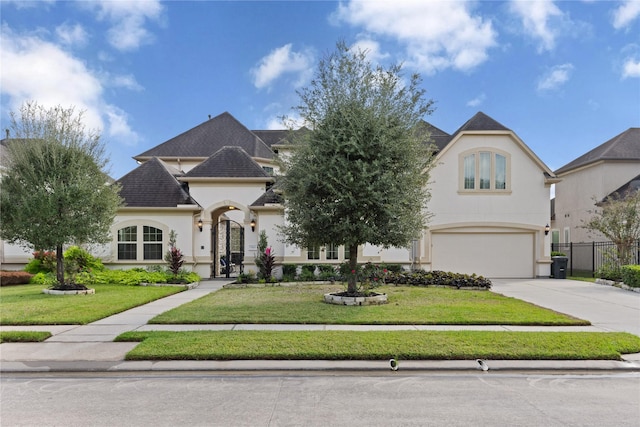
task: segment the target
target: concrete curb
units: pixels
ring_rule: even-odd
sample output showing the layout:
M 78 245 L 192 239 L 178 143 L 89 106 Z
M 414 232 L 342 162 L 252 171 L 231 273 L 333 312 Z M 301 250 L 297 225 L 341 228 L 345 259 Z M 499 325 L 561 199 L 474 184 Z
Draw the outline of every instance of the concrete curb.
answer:
M 389 361 L 368 361 L 274 360 L 190 361 L 26 361 L 3 362 L 0 371 L 4 373 L 55 372 L 184 372 L 193 371 L 219 373 L 272 373 L 276 372 L 295 373 L 306 373 L 317 372 L 327 374 L 342 372 L 366 372 L 378 374 L 383 372 L 436 373 L 454 372 L 463 373 L 520 372 L 599 372 L 611 371 L 640 373 L 640 362 L 632 361 L 590 360 L 571 360 L 567 361 L 547 360 L 486 360 L 489 371 L 482 371 L 475 360 L 398 361 L 399 368 L 396 372 L 391 370 Z

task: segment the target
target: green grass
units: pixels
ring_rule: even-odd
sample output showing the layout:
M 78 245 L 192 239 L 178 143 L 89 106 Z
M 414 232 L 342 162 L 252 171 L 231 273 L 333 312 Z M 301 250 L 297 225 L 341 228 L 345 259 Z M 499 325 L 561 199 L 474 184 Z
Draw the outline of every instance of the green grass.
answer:
M 571 276 L 566 278 L 572 280 L 581 281 L 595 283 L 596 279 L 596 278 L 589 276 L 590 277 L 578 276 Z
M 323 293 L 345 290 L 341 285 L 301 285 L 288 287 L 280 287 L 224 289 L 164 313 L 152 319 L 150 323 L 167 324 L 206 324 L 255 323 L 308 324 L 465 324 L 487 325 L 492 324 L 519 325 L 589 325 L 588 321 L 578 319 L 530 304 L 514 298 L 505 297 L 491 292 L 440 288 L 428 288 L 396 286 L 381 287 L 377 290 L 388 294 L 388 304 L 379 306 L 347 307 L 323 303 Z
M 550 332 L 431 331 L 379 331 L 371 332 L 349 331 L 322 331 L 302 332 L 268 331 L 213 331 L 155 332 L 128 332 L 118 337 L 117 341 L 142 341 L 126 356 L 127 360 L 318 360 L 383 360 L 392 357 L 402 360 L 452 360 L 482 358 L 488 359 L 537 360 L 549 359 L 558 360 L 621 360 L 621 354 L 640 352 L 640 337 L 626 333 Z
M 53 335 L 49 332 L 23 331 L 2 331 L 0 334 L 0 343 L 11 342 L 42 342 Z
M 4 286 L 0 288 L 0 324 L 7 325 L 86 324 L 152 301 L 184 290 L 184 287 L 153 287 L 110 285 L 98 285 L 92 286 L 96 293 L 92 295 L 50 295 L 42 293 L 43 285 Z

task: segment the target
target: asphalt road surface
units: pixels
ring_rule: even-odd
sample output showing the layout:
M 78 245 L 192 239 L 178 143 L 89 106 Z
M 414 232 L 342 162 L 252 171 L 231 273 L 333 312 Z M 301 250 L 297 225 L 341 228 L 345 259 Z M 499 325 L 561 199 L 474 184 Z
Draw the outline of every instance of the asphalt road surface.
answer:
M 480 372 L 476 374 L 448 373 L 403 373 L 399 371 L 387 373 L 337 372 L 328 373 L 292 372 L 270 373 L 170 372 L 121 373 L 39 373 L 21 374 L 3 373 L 1 380 L 0 424 L 4 426 L 347 426 L 640 426 L 640 373 L 557 374 L 553 375 Z

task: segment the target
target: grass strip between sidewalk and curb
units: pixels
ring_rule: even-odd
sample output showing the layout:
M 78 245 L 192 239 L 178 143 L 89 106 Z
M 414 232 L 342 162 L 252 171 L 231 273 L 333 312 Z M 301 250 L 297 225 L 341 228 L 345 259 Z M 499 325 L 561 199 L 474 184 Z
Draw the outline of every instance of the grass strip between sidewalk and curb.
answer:
M 15 343 L 20 342 L 41 342 L 47 339 L 53 335 L 49 332 L 29 331 L 2 331 L 0 334 L 0 343 L 7 343 L 11 342 Z
M 537 306 L 533 304 L 485 290 L 462 290 L 446 288 L 432 288 L 404 286 L 382 286 L 374 290 L 388 295 L 388 303 L 383 305 L 347 307 L 323 303 L 323 294 L 344 291 L 344 286 L 337 284 L 310 284 L 251 288 L 226 288 L 161 314 L 148 322 L 156 324 L 347 324 L 472 325 L 511 325 L 566 326 L 589 325 L 589 322 Z
M 420 331 L 194 331 L 180 332 L 150 331 L 146 332 L 126 332 L 115 339 L 120 342 L 140 341 L 139 345 L 127 354 L 126 360 L 376 360 L 394 358 L 401 360 L 463 360 L 476 358 L 510 360 L 621 360 L 621 354 L 640 352 L 640 337 L 627 333 L 571 332 Z
M 43 285 L 20 285 L 0 287 L 0 325 L 41 325 L 86 324 L 182 291 L 187 288 L 182 286 L 158 286 L 94 285 L 95 294 L 83 295 L 53 295 L 43 294 Z

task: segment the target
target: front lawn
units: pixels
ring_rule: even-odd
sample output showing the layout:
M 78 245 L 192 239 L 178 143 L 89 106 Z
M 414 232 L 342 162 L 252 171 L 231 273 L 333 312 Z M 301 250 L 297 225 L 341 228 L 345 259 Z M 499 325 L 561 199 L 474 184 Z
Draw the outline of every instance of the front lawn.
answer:
M 388 293 L 388 304 L 379 306 L 347 307 L 323 303 L 323 293 L 345 290 L 342 285 L 298 285 L 279 287 L 223 289 L 159 315 L 149 322 L 160 324 L 225 324 L 242 323 L 265 324 L 429 324 L 488 325 L 492 324 L 515 325 L 588 325 L 589 322 L 536 306 L 520 300 L 485 291 L 399 286 L 385 286 L 375 290 Z
M 53 335 L 49 332 L 25 331 L 2 331 L 0 334 L 0 343 L 11 342 L 42 342 Z
M 176 287 L 170 286 L 156 287 L 150 286 L 94 285 L 95 295 L 50 295 L 42 293 L 43 285 L 21 285 L 0 288 L 0 325 L 43 325 L 66 324 L 86 324 L 175 293 L 182 291 L 187 288 L 180 286 Z
M 399 360 L 463 360 L 479 358 L 488 359 L 538 360 L 546 359 L 561 360 L 621 360 L 621 354 L 640 352 L 640 337 L 627 333 L 553 332 L 434 331 L 307 331 L 303 332 L 265 331 L 206 331 L 172 332 L 155 331 L 151 332 L 128 332 L 118 337 L 116 341 L 143 341 L 125 356 L 127 360 L 371 360 L 385 360 L 393 357 Z

